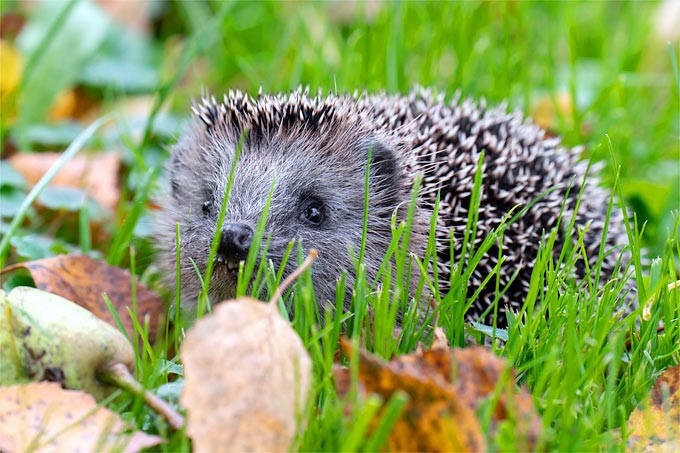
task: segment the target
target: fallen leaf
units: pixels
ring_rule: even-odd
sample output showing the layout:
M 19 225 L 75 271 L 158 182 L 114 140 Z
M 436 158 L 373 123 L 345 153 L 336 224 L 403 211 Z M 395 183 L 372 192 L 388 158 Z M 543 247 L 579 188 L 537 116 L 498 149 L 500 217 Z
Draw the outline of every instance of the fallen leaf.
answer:
M 57 94 L 55 100 L 48 113 L 48 120 L 55 122 L 67 120 L 80 119 L 87 118 L 88 114 L 92 111 L 96 104 L 94 100 L 88 96 L 84 90 L 76 88 L 72 88 L 63 90 Z
M 180 404 L 187 409 L 187 431 L 198 451 L 217 451 L 226 448 L 231 451 L 283 451 L 289 449 L 305 407 L 305 402 L 311 386 L 311 362 L 297 334 L 281 316 L 275 307 L 247 298 L 220 303 L 211 315 L 199 320 L 188 332 L 179 354 L 184 365 L 185 382 Z
M 52 186 L 65 186 L 85 189 L 87 193 L 101 205 L 109 209 L 114 210 L 118 203 L 120 195 L 117 178 L 120 165 L 120 157 L 115 153 L 105 153 L 92 156 L 77 156 L 67 163 L 57 174 L 51 182 Z M 30 184 L 36 184 L 40 179 L 55 163 L 62 155 L 58 153 L 34 153 L 22 152 L 15 154 L 8 159 L 11 164 L 24 178 Z
M 159 444 L 162 440 L 158 437 L 141 432 L 128 430 L 119 415 L 103 407 L 98 407 L 91 395 L 80 391 L 66 390 L 56 383 L 43 382 L 0 387 L 0 451 L 64 452 L 69 451 L 117 451 L 134 452 Z
M 446 335 L 442 327 L 435 327 L 433 331 L 433 341 L 430 349 L 448 349 L 449 347 L 448 341 Z
M 180 403 L 187 411 L 187 433 L 192 439 L 196 451 L 288 451 L 296 433 L 304 421 L 312 380 L 312 363 L 299 337 L 278 311 L 276 295 L 268 305 L 247 297 L 221 303 L 214 309 L 213 314 L 198 320 L 188 332 L 179 352 L 183 363 L 185 381 Z M 317 255 L 310 253 L 311 260 Z
M 633 411 L 627 423 L 627 427 L 630 434 L 627 445 L 627 451 L 640 452 L 675 452 L 680 451 L 680 364 L 666 370 L 656 381 L 645 403 Z
M 20 82 L 23 69 L 23 61 L 20 53 L 9 42 L 0 39 L 0 119 L 3 122 L 13 120 L 17 113 L 16 90 Z
M 388 439 L 387 449 L 401 451 L 479 451 L 487 448 L 476 413 L 482 403 L 486 402 L 494 393 L 504 374 L 509 372 L 507 380 L 493 408 L 490 437 L 494 436 L 500 422 L 513 421 L 519 443 L 524 441 L 526 449 L 532 449 L 540 433 L 541 424 L 534 408 L 532 399 L 525 390 L 516 391 L 512 374 L 503 360 L 481 347 L 455 349 L 439 348 L 395 358 L 389 362 L 385 362 L 363 351 L 359 350 L 359 380 L 364 393 L 376 393 L 387 399 L 399 389 L 409 395 L 410 400 Z M 349 372 L 345 369 L 341 373 L 336 372 L 336 382 L 349 382 L 342 374 Z M 351 353 L 351 346 L 345 340 L 341 346 L 347 353 Z M 338 392 L 342 394 L 348 389 L 339 387 Z
M 103 262 L 96 261 L 85 255 L 69 254 L 16 264 L 3 269 L 0 274 L 4 274 L 18 269 L 25 269 L 29 271 L 37 287 L 41 289 L 58 295 L 76 303 L 115 327 L 116 323 L 109 311 L 102 295 L 104 292 L 109 297 L 123 325 L 131 339 L 134 331 L 132 319 L 127 309 L 132 309 L 131 273 L 127 270 L 111 266 Z M 138 282 L 135 287 L 137 307 L 137 319 L 142 326 L 148 316 L 149 324 L 149 338 L 151 342 L 155 336 L 163 307 L 161 298 Z

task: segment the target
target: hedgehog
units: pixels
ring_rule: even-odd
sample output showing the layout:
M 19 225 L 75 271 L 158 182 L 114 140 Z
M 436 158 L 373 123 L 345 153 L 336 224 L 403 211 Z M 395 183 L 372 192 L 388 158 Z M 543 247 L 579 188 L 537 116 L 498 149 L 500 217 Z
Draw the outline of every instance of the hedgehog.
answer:
M 470 242 L 474 248 L 510 214 L 520 212 L 519 217 L 504 226 L 503 239 L 492 246 L 473 270 L 468 287 L 468 296 L 480 292 L 466 314 L 468 320 L 490 322 L 489 307 L 498 297 L 496 287 L 507 288 L 498 301 L 498 326 L 506 325 L 506 311 L 517 311 L 525 301 L 539 247 L 546 234 L 558 228 L 556 254 L 562 249 L 570 222 L 583 233 L 587 263 L 582 259 L 574 268 L 581 280 L 597 260 L 603 237 L 606 253 L 601 269 L 604 278 L 613 278 L 627 262 L 625 221 L 621 212 L 614 210 L 605 229 L 610 193 L 599 186 L 596 173 L 580 156 L 582 149 L 562 147 L 560 140 L 504 106 L 487 106 L 485 101 L 461 100 L 460 92 L 450 98 L 420 87 L 406 95 L 356 93 L 352 95 L 312 94 L 302 88 L 288 93 L 250 95 L 240 91 L 229 91 L 221 102 L 210 96 L 193 106 L 194 123 L 172 148 L 167 166 L 169 184 L 161 201 L 159 241 L 161 248 L 159 262 L 174 276 L 176 223 L 180 229 L 181 291 L 183 301 L 195 301 L 202 287 L 197 272 L 205 273 L 211 243 L 237 148 L 239 152 L 208 294 L 213 302 L 234 297 L 239 264 L 255 246 L 275 265 L 280 267 L 289 243 L 294 240 L 304 252 L 314 247 L 320 253 L 311 275 L 320 309 L 335 304 L 338 277 L 346 273 L 346 309 L 355 280 L 356 255 L 362 244 L 365 187 L 368 180 L 367 222 L 364 263 L 368 279 L 376 277 L 392 239 L 392 223 L 406 221 L 414 182 L 421 181 L 408 246 L 411 255 L 422 257 L 427 243 L 434 206 L 439 201 L 435 231 L 437 280 L 440 294 L 447 294 L 451 271 L 463 252 L 462 240 L 468 220 L 476 171 L 481 167 L 481 187 L 475 235 Z M 264 234 L 268 240 L 253 244 L 254 231 L 274 183 Z M 482 288 L 483 281 L 496 269 L 500 256 L 503 260 L 498 275 Z M 294 263 L 288 263 L 285 272 L 292 270 Z

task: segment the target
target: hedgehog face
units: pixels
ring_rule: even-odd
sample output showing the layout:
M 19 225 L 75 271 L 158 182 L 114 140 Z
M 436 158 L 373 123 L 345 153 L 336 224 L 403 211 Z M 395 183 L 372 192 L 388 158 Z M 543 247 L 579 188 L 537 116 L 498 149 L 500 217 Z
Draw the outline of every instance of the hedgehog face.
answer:
M 376 258 L 366 261 L 369 276 L 375 275 L 391 239 L 390 225 L 392 214 L 405 212 L 404 193 L 408 194 L 401 177 L 402 170 L 397 152 L 383 137 L 369 136 L 359 129 L 343 130 L 332 128 L 325 134 L 294 126 L 266 137 L 253 135 L 246 139 L 235 167 L 234 179 L 229 196 L 210 290 L 211 300 L 218 301 L 234 296 L 239 262 L 245 259 L 250 247 L 258 247 L 260 260 L 264 255 L 278 269 L 291 240 L 296 247 L 284 271 L 285 275 L 294 269 L 297 246 L 306 254 L 313 247 L 320 252 L 312 271 L 316 296 L 320 304 L 335 300 L 336 280 L 347 271 L 347 285 L 353 285 L 355 265 L 351 256 L 358 256 L 362 235 L 366 164 L 370 150 L 368 237 L 366 255 Z M 194 264 L 202 274 L 205 269 L 241 131 L 210 131 L 199 127 L 174 147 L 169 163 L 170 196 L 164 207 L 165 215 L 180 224 L 182 284 L 183 298 L 194 302 L 201 288 Z M 253 243 L 253 233 L 264 210 L 273 183 L 274 189 L 261 243 Z M 165 261 L 174 262 L 173 241 L 168 241 Z M 174 225 L 166 225 L 167 239 L 174 230 Z

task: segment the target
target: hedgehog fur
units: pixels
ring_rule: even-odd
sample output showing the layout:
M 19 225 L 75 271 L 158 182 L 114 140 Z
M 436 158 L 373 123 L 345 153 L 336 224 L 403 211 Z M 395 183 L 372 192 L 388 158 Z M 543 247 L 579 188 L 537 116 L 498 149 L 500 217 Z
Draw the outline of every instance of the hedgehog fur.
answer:
M 362 232 L 365 171 L 369 149 L 372 153 L 369 180 L 369 215 L 365 259 L 368 277 L 375 276 L 390 244 L 392 216 L 404 221 L 416 173 L 423 176 L 409 247 L 417 257 L 424 253 L 432 210 L 438 193 L 440 202 L 436 232 L 438 281 L 441 295 L 447 292 L 451 268 L 460 258 L 480 153 L 484 152 L 480 204 L 473 247 L 477 247 L 508 213 L 523 208 L 527 210 L 504 230 L 502 245 L 494 244 L 473 271 L 467 293 L 470 297 L 504 257 L 498 282 L 493 277 L 467 312 L 468 319 L 477 319 L 496 298 L 496 284 L 508 287 L 499 302 L 499 324 L 504 325 L 506 309 L 517 311 L 525 301 L 540 242 L 561 222 L 563 231 L 573 218 L 576 229 L 583 231 L 587 265 L 582 258 L 575 266 L 580 279 L 597 260 L 602 238 L 606 238 L 602 277 L 611 278 L 629 260 L 620 247 L 628 242 L 623 217 L 615 208 L 605 231 L 609 193 L 598 186 L 595 172 L 579 159 L 580 149 L 568 149 L 519 114 L 507 112 L 504 106 L 488 107 L 484 101 L 461 100 L 458 94 L 449 100 L 426 89 L 414 89 L 408 96 L 383 94 L 311 95 L 304 89 L 285 94 L 260 94 L 255 98 L 238 91 L 230 91 L 221 102 L 207 97 L 193 108 L 197 118 L 191 130 L 174 146 L 168 166 L 170 186 L 161 203 L 161 262 L 171 269 L 175 262 L 174 238 L 176 222 L 180 224 L 183 300 L 195 300 L 201 286 L 194 265 L 203 273 L 236 147 L 246 131 L 224 220 L 239 232 L 254 230 L 274 178 L 276 185 L 264 233 L 270 238 L 266 257 L 278 266 L 291 239 L 301 242 L 303 249 L 318 248 L 319 258 L 313 269 L 314 290 L 321 305 L 335 300 L 336 280 L 346 270 L 348 289 L 354 284 L 352 250 L 359 250 Z M 229 239 L 219 254 L 209 295 L 216 301 L 234 296 L 235 281 L 235 245 L 251 245 Z M 559 230 L 555 254 L 560 252 L 566 233 Z

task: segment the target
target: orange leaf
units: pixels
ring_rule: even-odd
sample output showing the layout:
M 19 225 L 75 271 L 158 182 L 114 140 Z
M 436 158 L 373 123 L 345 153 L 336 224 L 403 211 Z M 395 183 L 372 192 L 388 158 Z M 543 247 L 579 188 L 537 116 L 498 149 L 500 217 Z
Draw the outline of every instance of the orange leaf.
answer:
M 541 429 L 540 421 L 535 411 L 532 399 L 525 390 L 515 392 L 513 375 L 503 360 L 481 347 L 463 349 L 439 348 L 404 356 L 385 362 L 363 351 L 359 351 L 359 380 L 367 393 L 378 393 L 386 399 L 399 389 L 410 395 L 410 400 L 388 439 L 388 450 L 431 451 L 477 451 L 486 449 L 486 441 L 475 413 L 482 402 L 486 401 L 495 391 L 504 374 L 508 373 L 507 380 L 494 407 L 490 433 L 492 437 L 500 422 L 510 420 L 514 422 L 518 440 L 525 442 L 527 450 L 533 448 Z M 343 350 L 349 351 L 349 342 L 343 342 Z
M 120 159 L 116 153 L 106 153 L 93 156 L 79 156 L 69 161 L 53 179 L 50 185 L 84 188 L 88 194 L 103 206 L 113 210 L 117 205 L 120 195 L 117 179 Z M 26 180 L 30 184 L 35 184 L 60 157 L 60 153 L 34 153 L 22 152 L 14 155 L 8 159 L 11 164 Z
M 48 113 L 48 120 L 56 122 L 68 119 L 82 119 L 86 118 L 88 113 L 92 111 L 96 104 L 96 102 L 88 96 L 84 90 L 76 88 L 72 88 L 59 92 L 55 100 Z
M 19 269 L 25 269 L 29 271 L 36 285 L 40 289 L 56 294 L 74 302 L 90 311 L 99 318 L 115 326 L 115 322 L 110 313 L 102 296 L 104 292 L 109 297 L 128 333 L 132 338 L 133 322 L 126 308 L 132 308 L 131 274 L 126 270 L 108 265 L 100 261 L 96 261 L 85 255 L 59 255 L 59 256 L 17 264 L 6 268 L 1 273 L 5 273 Z M 145 318 L 149 318 L 150 340 L 154 339 L 163 305 L 162 300 L 154 293 L 139 283 L 136 284 L 137 319 L 143 326 Z
M 85 392 L 62 389 L 58 383 L 41 382 L 4 387 L 0 387 L 0 451 L 119 451 L 134 452 L 159 444 L 162 439 L 140 432 L 128 432 L 119 415 L 103 407 L 98 407 L 93 397 Z

